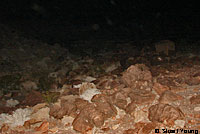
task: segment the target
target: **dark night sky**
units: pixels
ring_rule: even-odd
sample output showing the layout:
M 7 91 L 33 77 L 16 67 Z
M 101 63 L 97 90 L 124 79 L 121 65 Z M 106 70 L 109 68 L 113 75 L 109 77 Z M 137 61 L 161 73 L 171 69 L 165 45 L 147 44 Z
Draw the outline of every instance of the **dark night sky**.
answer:
M 0 22 L 2 21 L 5 23 L 10 22 L 14 23 L 15 21 L 24 20 L 42 20 L 47 23 L 51 23 L 55 21 L 62 23 L 56 25 L 61 25 L 67 21 L 71 24 L 76 25 L 88 25 L 99 24 L 102 28 L 104 25 L 108 25 L 105 29 L 109 29 L 109 25 L 113 29 L 122 27 L 128 29 L 130 32 L 133 28 L 137 33 L 155 33 L 156 30 L 160 36 L 161 32 L 163 35 L 167 35 L 168 30 L 170 35 L 173 31 L 178 31 L 182 30 L 184 34 L 186 33 L 190 33 L 194 31 L 200 31 L 200 9 L 198 4 L 194 1 L 190 1 L 158 0 L 0 0 Z M 37 24 L 37 21 L 33 22 Z M 148 36 L 146 35 L 140 35 L 143 36 Z M 109 20 L 111 23 L 110 25 Z
M 47 18 L 71 19 L 78 18 L 85 18 L 89 20 L 91 19 L 103 17 L 109 17 L 114 20 L 118 20 L 120 18 L 127 20 L 136 19 L 134 18 L 142 19 L 154 17 L 158 14 L 164 15 L 168 15 L 180 17 L 199 17 L 200 13 L 199 9 L 198 4 L 187 1 L 189 2 L 180 1 L 176 3 L 176 1 L 164 0 L 148 0 L 150 1 L 144 0 L 70 0 L 72 1 L 66 0 L 10 0 L 1 0 L 0 5 L 0 11 L 1 17 L 12 18 L 26 18 L 28 19 L 35 16 L 39 14 L 46 14 Z M 32 8 L 34 4 L 40 7 L 44 11 L 34 11 Z

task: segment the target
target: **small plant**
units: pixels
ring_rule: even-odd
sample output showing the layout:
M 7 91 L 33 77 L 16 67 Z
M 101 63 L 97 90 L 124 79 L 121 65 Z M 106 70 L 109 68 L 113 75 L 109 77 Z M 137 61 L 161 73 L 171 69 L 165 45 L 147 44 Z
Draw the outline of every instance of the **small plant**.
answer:
M 45 102 L 49 104 L 56 102 L 59 97 L 60 93 L 58 92 L 53 92 L 47 91 L 42 94 L 42 95 Z

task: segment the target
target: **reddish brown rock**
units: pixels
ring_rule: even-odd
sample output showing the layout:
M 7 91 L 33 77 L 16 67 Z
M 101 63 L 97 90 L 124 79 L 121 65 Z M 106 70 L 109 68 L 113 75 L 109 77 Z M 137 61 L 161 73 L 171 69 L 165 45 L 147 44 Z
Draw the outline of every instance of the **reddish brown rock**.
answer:
M 200 77 L 200 72 L 198 72 L 194 74 L 193 77 Z
M 35 131 L 40 131 L 42 133 L 47 133 L 49 128 L 49 122 L 45 121 L 38 127 L 34 128 Z
M 187 90 L 187 88 L 185 87 L 170 87 L 170 91 L 174 93 L 183 92 Z
M 141 80 L 139 81 L 134 81 L 136 82 L 132 83 L 131 88 L 134 89 L 146 90 L 150 91 L 152 89 L 153 85 L 154 84 L 150 81 L 149 83 L 149 81 Z
M 183 80 L 179 78 L 170 77 L 165 75 L 161 75 L 157 78 L 157 82 L 161 84 L 162 85 L 170 87 L 177 86 L 177 83 L 182 83 Z
M 148 81 L 148 82 L 152 81 L 152 77 L 151 72 L 150 72 L 148 67 L 147 67 L 143 64 L 135 64 L 137 65 L 133 65 L 128 68 L 123 74 L 122 76 L 122 80 L 125 85 L 129 87 L 135 86 L 136 85 L 132 85 L 137 81 L 141 81 L 140 80 L 144 81 Z
M 104 117 L 105 119 L 116 116 L 117 114 L 117 110 L 116 109 L 111 103 L 107 102 L 104 103 L 100 102 L 95 102 L 96 106 L 97 104 L 97 109 L 104 114 Z
M 125 109 L 127 105 L 127 100 L 126 99 L 127 97 L 125 93 L 121 91 L 122 92 L 116 92 L 116 93 L 112 95 L 113 104 L 117 106 L 117 107 L 121 109 Z
M 116 116 L 117 115 L 117 111 L 115 107 L 114 107 L 110 98 L 102 94 L 98 94 L 93 97 L 92 102 L 94 102 L 97 107 L 96 108 L 105 115 L 104 116 L 105 119 Z
M 64 111 L 62 113 L 69 116 L 75 117 L 78 115 L 76 114 L 77 108 L 74 102 L 69 100 L 61 100 L 61 108 L 59 112 L 62 111 Z
M 80 111 L 86 107 L 89 103 L 87 100 L 83 100 L 82 98 L 77 98 L 74 103 L 75 103 L 75 104 L 78 110 L 79 108 Z
M 163 123 L 166 120 L 169 125 L 170 122 L 170 125 L 172 121 L 173 122 L 178 119 L 182 119 L 184 116 L 183 112 L 180 109 L 167 104 L 158 104 L 151 106 L 149 109 L 149 113 L 148 117 L 150 121 L 151 120 L 153 122 L 159 122 Z
M 193 104 L 200 104 L 200 95 L 195 95 L 197 96 L 192 96 L 190 99 L 190 103 Z
M 55 118 L 60 119 L 65 115 L 66 115 L 67 112 L 65 112 L 67 111 L 62 109 L 61 111 L 61 107 L 58 105 L 53 105 L 51 106 L 50 107 L 49 115 L 54 117 Z
M 153 102 L 155 98 L 156 95 L 151 92 L 152 91 L 140 90 L 136 90 L 132 91 L 129 95 L 129 96 L 131 99 L 131 101 L 137 104 L 149 104 Z
M 127 132 L 130 132 L 126 134 L 141 134 L 140 131 L 145 125 L 145 123 L 141 122 L 139 122 L 135 124 L 134 127 L 136 128 L 132 129 L 128 129 L 130 130 Z
M 96 83 L 98 89 L 105 89 L 103 90 L 108 89 L 112 89 L 120 86 L 120 82 L 119 78 L 115 75 L 110 75 L 112 76 L 107 76 L 100 78 L 99 82 L 97 82 L 97 85 Z
M 127 113 L 131 115 L 132 116 L 134 116 L 134 114 L 136 107 L 137 107 L 135 103 L 131 102 L 133 103 L 129 103 L 125 110 L 126 112 Z
M 191 86 L 194 85 L 199 85 L 200 83 L 200 76 L 196 76 L 198 77 L 191 77 L 186 80 L 185 83 Z
M 154 123 L 150 122 L 152 123 L 145 123 L 139 122 L 134 125 L 135 127 L 135 129 L 130 129 L 125 131 L 124 134 L 150 134 L 153 129 L 154 131 L 155 127 L 156 129 L 157 123 L 152 122 Z
M 92 121 L 93 124 L 97 127 L 101 127 L 104 123 L 104 114 L 98 109 L 93 104 L 92 106 L 88 105 L 88 107 L 86 107 L 83 111 L 82 109 L 81 114 L 86 115 L 84 116 L 88 116 L 88 119 Z M 91 114 L 88 114 L 89 113 Z
M 129 129 L 127 130 L 126 130 L 122 133 L 125 134 L 136 134 L 138 132 L 134 129 Z
M 153 122 L 149 123 L 148 123 L 144 125 L 144 126 L 140 131 L 141 134 L 149 134 L 153 129 L 154 131 L 157 125 L 155 122 L 151 123 Z
M 17 107 L 7 107 L 5 104 L 4 106 L 0 106 L 0 114 L 5 113 L 11 113 L 17 109 Z
M 122 87 L 121 92 L 122 90 L 127 97 L 129 93 L 132 92 L 133 89 L 129 88 L 123 88 Z
M 154 89 L 156 93 L 160 95 L 165 91 L 170 89 L 169 88 L 169 87 L 165 85 L 161 85 L 160 83 L 154 83 L 153 87 L 153 91 Z
M 9 132 L 7 131 L 11 128 L 6 124 L 3 124 L 1 128 L 0 129 L 0 133 L 4 134 L 5 132 L 5 134 Z
M 75 130 L 83 133 L 89 131 L 87 130 L 91 130 L 94 126 L 95 125 L 97 127 L 101 127 L 104 123 L 104 117 L 103 113 L 102 113 L 98 110 L 97 110 L 95 105 L 91 104 L 90 104 L 85 107 L 85 108 L 81 110 L 80 114 L 76 117 L 72 124 L 74 129 Z
M 66 88 L 62 95 L 64 96 L 69 95 L 79 95 L 79 89 L 77 88 Z
M 77 112 L 77 107 L 74 102 L 75 101 L 75 97 L 71 96 L 70 96 L 68 97 L 66 98 L 68 99 L 62 99 L 61 102 L 60 106 L 56 104 L 51 106 L 50 107 L 50 113 L 49 111 L 50 116 L 52 116 L 56 118 L 61 119 L 63 116 L 68 115 L 74 117 L 78 116 L 77 115 L 76 110 Z
M 25 100 L 20 104 L 24 105 L 33 106 L 39 103 L 45 102 L 44 101 L 44 99 L 41 93 L 37 91 L 32 90 L 25 98 Z
M 62 115 L 58 115 L 57 112 L 62 108 L 58 105 L 50 105 L 50 108 L 49 115 L 54 117 L 55 118 L 62 118 L 63 117 L 63 113 Z
M 86 133 L 88 131 L 93 129 L 94 125 L 90 122 L 89 122 L 87 118 L 82 117 L 78 116 L 79 117 L 75 118 L 72 124 L 73 125 L 73 129 L 77 131 L 82 133 Z
M 161 94 L 161 95 L 159 99 L 159 102 L 164 104 L 168 104 L 178 100 L 182 100 L 184 98 L 182 96 L 178 95 L 177 94 L 170 91 L 171 90 L 167 90 L 165 91 Z

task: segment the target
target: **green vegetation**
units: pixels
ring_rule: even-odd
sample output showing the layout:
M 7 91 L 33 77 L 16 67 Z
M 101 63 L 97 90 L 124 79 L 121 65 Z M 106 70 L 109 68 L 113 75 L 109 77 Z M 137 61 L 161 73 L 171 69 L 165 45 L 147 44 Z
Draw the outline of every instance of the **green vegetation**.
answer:
M 60 93 L 58 92 L 51 92 L 47 91 L 42 94 L 42 95 L 45 102 L 49 104 L 56 102 L 59 97 Z

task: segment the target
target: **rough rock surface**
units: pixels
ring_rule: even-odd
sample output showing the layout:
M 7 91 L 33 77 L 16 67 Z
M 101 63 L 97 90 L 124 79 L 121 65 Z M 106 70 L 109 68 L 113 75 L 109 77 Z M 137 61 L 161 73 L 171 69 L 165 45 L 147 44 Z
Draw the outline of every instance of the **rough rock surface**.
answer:
M 152 77 L 151 72 L 150 72 L 148 67 L 143 64 L 136 64 L 131 66 L 123 73 L 122 78 L 123 83 L 128 87 L 130 87 L 134 89 L 139 89 L 137 88 L 144 90 L 150 90 L 152 85 Z
M 155 121 L 164 123 L 165 120 L 169 125 L 172 121 L 174 121 L 178 119 L 182 119 L 184 116 L 183 112 L 178 108 L 171 106 L 167 104 L 156 104 L 158 105 L 154 105 L 149 108 L 149 119 L 154 122 L 155 122 Z
M 114 42 L 106 41 L 102 42 L 94 41 L 78 41 L 70 45 L 71 47 L 67 49 L 56 43 L 51 45 L 38 40 L 25 38 L 18 33 L 12 33 L 10 29 L 5 27 L 0 24 L 0 99 L 0 133 L 40 134 L 44 133 L 67 134 L 75 134 L 79 133 L 90 134 L 137 134 L 155 133 L 155 129 L 188 130 L 200 130 L 199 119 L 200 121 L 200 109 L 199 105 L 200 101 L 199 90 L 200 63 L 198 54 L 184 53 L 178 50 L 183 49 L 181 43 L 175 48 L 180 47 L 175 51 L 168 52 L 168 46 L 166 45 L 159 50 L 150 47 L 155 45 L 148 41 L 147 47 L 142 50 L 136 46 L 141 45 L 134 42 Z M 85 46 L 89 44 L 101 46 L 101 44 L 113 45 L 113 48 L 92 49 Z M 14 113 L 15 110 L 24 108 L 27 107 L 34 113 Z M 20 120 L 20 125 L 16 127 L 12 127 L 12 123 L 18 125 Z M 6 124 L 9 120 L 11 125 Z

